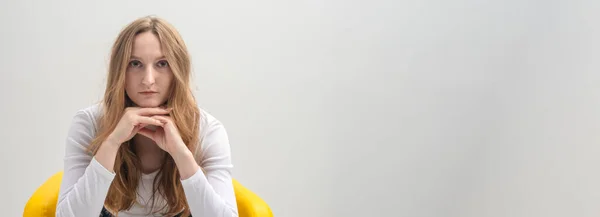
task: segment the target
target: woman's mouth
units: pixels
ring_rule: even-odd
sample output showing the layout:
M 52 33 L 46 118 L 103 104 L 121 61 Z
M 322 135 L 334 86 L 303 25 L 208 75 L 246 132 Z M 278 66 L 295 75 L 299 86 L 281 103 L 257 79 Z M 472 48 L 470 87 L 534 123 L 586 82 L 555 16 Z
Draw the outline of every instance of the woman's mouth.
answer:
M 138 92 L 142 95 L 151 95 L 156 94 L 159 92 L 149 91 L 144 91 L 142 92 Z

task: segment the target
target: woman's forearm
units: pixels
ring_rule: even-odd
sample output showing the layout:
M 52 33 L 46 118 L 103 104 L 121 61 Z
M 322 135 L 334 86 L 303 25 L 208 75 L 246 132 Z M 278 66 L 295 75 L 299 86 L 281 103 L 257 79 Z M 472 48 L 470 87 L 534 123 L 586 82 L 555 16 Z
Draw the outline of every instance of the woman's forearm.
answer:
M 170 153 L 174 160 L 178 168 L 180 175 L 183 180 L 187 179 L 196 173 L 200 168 L 196 161 L 195 161 L 194 157 L 192 153 L 189 149 L 184 149 L 176 151 L 174 153 Z
M 68 165 L 63 176 L 63 180 L 69 183 L 73 183 L 73 185 L 61 190 L 60 200 L 58 202 L 56 212 L 57 217 L 98 216 L 101 210 L 110 186 L 115 176 L 113 168 L 118 146 L 104 142 L 101 146 L 96 154 L 89 163 L 84 157 L 68 157 L 66 164 Z
M 120 145 L 110 141 L 111 140 L 107 140 L 102 143 L 97 152 L 95 156 L 96 160 L 104 167 L 109 171 L 114 174 L 114 165 L 116 156 Z

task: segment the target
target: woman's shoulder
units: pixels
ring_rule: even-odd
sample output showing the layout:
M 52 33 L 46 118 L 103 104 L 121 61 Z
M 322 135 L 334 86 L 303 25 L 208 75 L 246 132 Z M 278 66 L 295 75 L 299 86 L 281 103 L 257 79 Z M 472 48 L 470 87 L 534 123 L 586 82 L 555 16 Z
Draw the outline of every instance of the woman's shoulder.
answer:
M 196 154 L 201 158 L 208 157 L 202 155 L 206 154 L 213 155 L 218 154 L 222 154 L 229 151 L 229 139 L 223 123 L 209 111 L 205 110 L 207 109 L 200 108 L 200 135 L 199 137 L 200 143 L 196 150 Z
M 201 107 L 200 108 L 200 140 L 205 139 L 206 136 L 210 136 L 211 132 L 220 128 L 224 128 L 222 122 L 218 119 L 209 111 Z
M 95 136 L 98 130 L 98 119 L 101 114 L 101 108 L 100 104 L 93 104 L 77 109 L 75 113 L 72 117 L 71 125 L 69 127 L 67 139 L 66 144 L 67 151 L 80 154 L 85 152 L 80 152 L 88 147 Z
M 102 107 L 101 103 L 95 103 L 78 109 L 75 113 L 74 117 L 73 118 L 74 124 L 76 124 L 80 126 L 92 129 L 95 132 L 97 129 L 99 117 L 101 116 L 102 112 Z
M 210 127 L 213 125 L 217 124 L 221 124 L 221 123 L 212 113 L 208 111 L 204 108 L 203 107 L 199 107 L 200 113 L 200 127 L 203 128 Z

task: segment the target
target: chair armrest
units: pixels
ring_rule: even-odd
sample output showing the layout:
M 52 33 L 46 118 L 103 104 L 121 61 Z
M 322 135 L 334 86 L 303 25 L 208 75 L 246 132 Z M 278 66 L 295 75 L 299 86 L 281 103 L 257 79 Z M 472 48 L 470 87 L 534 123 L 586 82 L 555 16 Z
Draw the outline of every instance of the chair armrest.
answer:
M 254 193 L 240 184 L 237 180 L 233 180 L 234 189 L 236 197 L 238 209 L 239 217 L 274 217 L 271 210 L 267 203 Z
M 24 210 L 23 217 L 54 217 L 57 203 L 60 186 L 63 174 L 62 172 L 58 172 L 48 179 L 35 191 L 26 204 Z

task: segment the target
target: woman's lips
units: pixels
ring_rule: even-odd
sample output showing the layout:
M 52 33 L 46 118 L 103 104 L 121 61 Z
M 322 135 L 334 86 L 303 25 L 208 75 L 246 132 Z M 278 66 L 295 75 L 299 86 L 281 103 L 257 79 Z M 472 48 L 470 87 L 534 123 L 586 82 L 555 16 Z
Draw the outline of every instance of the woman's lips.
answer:
M 145 95 L 151 95 L 159 93 L 157 92 L 153 92 L 148 91 L 144 92 L 140 92 L 140 94 Z

